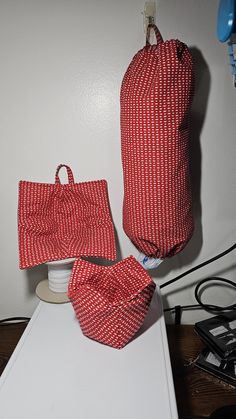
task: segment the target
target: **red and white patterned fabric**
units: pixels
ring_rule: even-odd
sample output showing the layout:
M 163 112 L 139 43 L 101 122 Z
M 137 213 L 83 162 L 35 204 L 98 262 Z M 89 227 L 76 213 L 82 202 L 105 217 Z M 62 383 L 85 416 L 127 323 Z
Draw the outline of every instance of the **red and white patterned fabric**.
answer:
M 115 260 L 116 256 L 114 229 L 111 217 L 108 195 L 107 182 L 103 180 L 75 183 L 71 169 L 65 165 L 59 165 L 56 172 L 55 184 L 48 184 L 24 181 L 19 181 L 18 222 L 19 252 L 19 264 L 21 269 L 32 267 L 50 261 L 81 256 L 92 256 Z M 59 171 L 61 167 L 66 167 L 69 184 L 60 184 Z
M 192 236 L 194 226 L 191 208 L 191 197 L 189 167 L 189 113 L 193 95 L 193 67 L 191 55 L 186 45 L 178 40 L 171 40 L 164 42 L 158 30 L 155 25 L 149 25 L 146 46 L 135 55 L 128 68 L 122 81 L 120 101 L 121 105 L 121 147 L 124 183 L 123 220 L 124 230 L 136 247 L 149 257 L 163 258 L 172 256 L 181 251 Z M 151 27 L 156 31 L 157 45 L 149 45 L 149 34 Z
M 74 263 L 68 289 L 68 295 L 71 301 L 80 324 L 82 332 L 89 338 L 118 349 L 124 347 L 130 340 L 141 326 L 147 313 L 152 297 L 155 288 L 155 284 L 147 273 L 136 260 L 133 255 L 109 267 L 99 266 L 83 260 L 78 260 Z

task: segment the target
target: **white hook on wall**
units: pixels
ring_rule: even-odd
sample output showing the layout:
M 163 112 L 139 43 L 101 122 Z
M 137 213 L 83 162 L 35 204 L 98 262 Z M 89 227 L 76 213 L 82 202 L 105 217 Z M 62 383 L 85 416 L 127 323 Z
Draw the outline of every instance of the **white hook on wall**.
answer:
M 144 7 L 144 11 L 142 12 L 143 16 L 143 20 L 144 32 L 146 34 L 148 24 L 153 24 L 155 23 L 156 11 L 156 2 L 154 1 L 146 1 Z

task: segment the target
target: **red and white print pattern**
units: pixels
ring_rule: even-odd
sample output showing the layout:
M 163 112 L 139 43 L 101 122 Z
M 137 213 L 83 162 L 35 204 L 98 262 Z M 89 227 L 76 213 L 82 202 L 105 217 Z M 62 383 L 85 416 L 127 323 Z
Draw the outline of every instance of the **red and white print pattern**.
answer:
M 19 186 L 18 219 L 19 253 L 19 263 L 21 269 L 31 267 L 45 262 L 81 256 L 88 256 L 103 257 L 107 259 L 114 260 L 116 256 L 114 229 L 111 217 L 108 195 L 107 182 L 102 180 L 79 183 L 74 183 L 73 174 L 68 166 L 60 165 L 56 173 L 55 184 L 48 184 L 24 181 L 20 181 Z M 59 169 L 64 166 L 67 168 L 69 184 L 61 184 L 58 175 Z
M 68 289 L 68 294 L 73 306 L 81 327 L 82 331 L 87 337 L 118 349 L 124 347 L 130 340 L 141 326 L 147 313 L 155 288 L 155 284 L 151 278 L 132 255 L 110 267 L 99 266 L 83 260 L 78 260 L 74 263 Z
M 124 76 L 121 88 L 121 144 L 124 184 L 123 225 L 125 232 L 138 249 L 148 256 L 162 258 L 174 255 L 182 250 L 192 235 L 194 226 L 191 208 L 191 197 L 189 167 L 189 121 L 188 117 L 193 94 L 193 67 L 191 55 L 186 45 L 178 40 L 163 41 L 155 25 L 151 25 L 156 32 L 158 45 L 147 45 L 135 55 Z

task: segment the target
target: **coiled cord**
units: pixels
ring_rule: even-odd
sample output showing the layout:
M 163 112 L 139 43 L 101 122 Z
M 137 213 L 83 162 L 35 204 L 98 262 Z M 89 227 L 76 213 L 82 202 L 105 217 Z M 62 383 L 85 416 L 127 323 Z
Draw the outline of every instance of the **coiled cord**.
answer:
M 215 277 L 211 277 L 202 280 L 198 283 L 195 289 L 195 297 L 199 305 L 200 306 L 207 311 L 220 312 L 228 311 L 236 309 L 236 303 L 226 306 L 222 306 L 210 304 L 207 304 L 203 303 L 200 297 L 200 289 L 202 285 L 208 282 L 214 281 L 222 282 L 227 284 L 235 288 L 236 288 L 236 283 L 230 280 L 223 278 Z
M 175 324 L 181 324 L 181 315 L 183 310 L 199 309 L 203 309 L 207 311 L 211 312 L 215 314 L 221 312 L 230 311 L 236 309 L 236 303 L 226 306 L 222 306 L 211 304 L 203 303 L 201 298 L 202 292 L 201 287 L 206 283 L 218 281 L 218 282 L 225 283 L 230 286 L 236 289 L 236 283 L 230 280 L 224 278 L 214 277 L 210 277 L 204 279 L 200 281 L 195 288 L 194 293 L 196 300 L 199 304 L 187 305 L 183 306 L 179 305 L 169 308 L 163 310 L 166 312 L 171 311 L 175 311 Z M 175 282 L 193 272 L 203 267 L 224 256 L 232 251 L 236 249 L 236 243 L 226 250 L 212 258 L 198 265 L 159 286 L 163 288 Z

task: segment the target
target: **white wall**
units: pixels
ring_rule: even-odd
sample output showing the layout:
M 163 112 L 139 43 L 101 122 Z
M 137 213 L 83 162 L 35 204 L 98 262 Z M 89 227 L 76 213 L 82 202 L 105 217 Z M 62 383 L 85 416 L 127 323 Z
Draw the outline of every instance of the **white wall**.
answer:
M 144 44 L 144 37 L 141 14 L 145 2 L 140 0 L 89 0 L 85 2 L 78 0 L 1 0 L 0 5 L 0 44 L 1 58 L 0 75 L 1 195 L 0 217 L 1 229 L 0 253 L 1 261 L 0 296 L 0 317 L 19 315 L 31 315 L 38 301 L 34 294 L 35 286 L 46 275 L 44 266 L 21 272 L 18 267 L 17 224 L 16 220 L 18 183 L 20 179 L 53 183 L 56 166 L 60 163 L 67 163 L 71 166 L 78 181 L 104 178 L 108 180 L 111 206 L 120 244 L 122 257 L 137 253 L 122 230 L 122 174 L 120 153 L 119 104 L 119 91 L 123 75 L 132 57 Z M 196 61 L 196 94 L 193 109 L 192 141 L 193 145 L 193 175 L 196 228 L 194 237 L 182 253 L 164 262 L 154 276 L 160 284 L 185 270 L 209 258 L 233 244 L 236 236 L 236 173 L 235 169 L 236 153 L 235 129 L 236 91 L 233 87 L 226 54 L 226 46 L 216 41 L 215 32 L 218 1 L 190 0 L 159 0 L 157 22 L 164 38 L 179 38 L 190 46 Z M 193 287 L 198 280 L 209 275 L 220 275 L 235 281 L 236 269 L 236 252 L 186 278 L 166 290 L 165 305 L 186 304 L 194 303 Z M 216 303 L 226 304 L 233 302 L 233 292 L 220 287 L 206 291 L 206 298 Z M 183 321 L 187 323 L 205 317 L 206 313 L 197 311 L 184 314 Z

